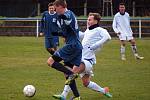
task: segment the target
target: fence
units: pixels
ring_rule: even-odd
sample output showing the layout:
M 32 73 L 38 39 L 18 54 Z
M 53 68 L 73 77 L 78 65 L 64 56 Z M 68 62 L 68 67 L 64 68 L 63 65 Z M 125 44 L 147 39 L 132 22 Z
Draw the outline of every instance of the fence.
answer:
M 42 19 L 38 18 L 0 18 L 0 36 L 34 36 L 38 37 L 39 36 L 39 32 L 40 20 Z M 145 37 L 150 36 L 150 18 L 131 18 L 131 25 L 133 32 L 135 36 L 141 38 L 141 37 Z M 101 27 L 106 28 L 111 35 L 111 36 L 115 36 L 114 32 L 112 28 L 112 22 L 113 18 L 102 18 L 101 23 Z M 86 28 L 86 19 L 78 19 L 79 26 L 82 31 L 84 31 Z

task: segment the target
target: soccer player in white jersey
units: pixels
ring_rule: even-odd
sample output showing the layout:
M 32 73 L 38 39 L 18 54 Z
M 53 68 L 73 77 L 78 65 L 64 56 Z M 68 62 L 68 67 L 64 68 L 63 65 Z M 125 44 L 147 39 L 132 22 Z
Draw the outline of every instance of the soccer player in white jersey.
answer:
M 92 81 L 91 80 L 91 76 L 93 76 L 93 65 L 96 64 L 96 59 L 95 54 L 96 50 L 101 49 L 102 45 L 107 41 L 111 39 L 110 35 L 109 34 L 106 29 L 99 27 L 100 18 L 101 18 L 99 14 L 97 13 L 90 13 L 88 18 L 87 21 L 87 28 L 85 32 L 81 34 L 80 33 L 80 37 L 83 37 L 82 42 L 83 49 L 82 52 L 82 61 L 79 68 L 78 73 L 80 73 L 80 75 L 82 82 L 84 86 L 90 89 L 98 92 L 103 94 L 107 97 L 112 97 L 112 96 L 109 92 L 109 88 L 107 87 L 102 87 L 96 83 Z M 64 99 L 70 91 L 70 89 L 69 85 L 65 85 L 64 89 L 61 95 L 53 95 L 57 98 L 61 100 L 62 96 Z M 71 84 L 71 83 L 72 82 L 68 83 Z M 70 100 L 72 100 L 71 98 Z
M 124 3 L 120 3 L 119 6 L 119 11 L 114 17 L 113 23 L 112 25 L 113 29 L 119 38 L 121 43 L 120 54 L 121 52 L 121 58 L 122 60 L 126 60 L 125 53 L 125 42 L 128 41 L 131 43 L 131 47 L 133 52 L 136 59 L 141 59 L 145 58 L 138 55 L 138 54 L 136 45 L 135 40 L 133 36 L 133 33 L 131 29 L 130 22 L 130 17 L 128 13 L 126 12 L 125 11 L 125 5 Z

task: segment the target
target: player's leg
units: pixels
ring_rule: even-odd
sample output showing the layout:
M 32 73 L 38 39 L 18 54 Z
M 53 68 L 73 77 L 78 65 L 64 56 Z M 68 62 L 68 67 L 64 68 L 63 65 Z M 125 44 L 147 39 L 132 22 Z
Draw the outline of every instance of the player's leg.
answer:
M 68 85 L 65 85 L 64 88 L 63 92 L 59 95 L 53 95 L 54 98 L 58 99 L 62 100 L 61 99 L 63 100 L 64 98 L 65 100 L 67 96 L 70 91 L 72 90 L 72 91 L 74 95 L 72 99 L 70 100 L 74 100 L 75 98 L 80 98 L 80 95 L 77 89 L 75 80 L 73 81 L 71 81 L 73 82 Z M 80 100 L 81 99 L 79 99 L 79 100 Z
M 74 97 L 80 97 L 80 95 L 77 88 L 75 80 L 71 80 L 73 81 L 69 84 L 69 86 L 71 89 L 74 95 Z M 73 67 L 74 69 L 74 65 L 69 62 L 64 62 L 64 65 L 67 66 L 72 69 Z M 70 77 L 66 75 L 66 80 Z M 65 86 L 67 87 L 66 84 Z M 68 87 L 68 89 L 69 89 L 69 88 Z
M 56 50 L 54 49 L 54 45 L 53 38 L 47 37 L 45 37 L 45 47 L 48 52 L 52 55 L 53 55 Z
M 79 67 L 81 63 L 82 51 L 82 49 L 76 49 L 76 51 L 72 53 L 74 53 L 74 57 L 71 61 L 70 59 L 70 63 L 74 64 L 72 72 L 75 74 L 69 75 L 69 76 L 65 83 L 67 85 L 69 85 L 72 81 L 78 77 L 78 73 L 80 72 L 80 67 Z M 82 70 L 82 69 L 81 68 L 81 70 Z
M 54 54 L 55 50 L 54 48 L 46 48 L 46 49 L 52 56 Z
M 104 89 L 98 85 L 94 82 L 90 81 L 90 75 L 86 74 L 82 77 L 82 82 L 84 86 L 95 91 L 104 93 Z
M 70 98 L 72 99 L 69 100 L 80 100 L 80 95 L 77 89 L 75 80 L 69 85 L 65 85 L 63 92 L 61 94 L 61 98 L 63 96 L 65 99 L 67 97 L 68 93 L 72 90 L 74 96 Z
M 54 54 L 54 55 L 47 60 L 48 65 L 55 69 L 64 73 L 68 75 L 73 74 L 73 72 L 65 67 L 64 66 L 64 65 L 59 62 L 63 59 L 58 56 Z
M 59 37 L 57 36 L 53 36 L 53 39 L 54 47 L 53 47 L 55 51 L 56 51 L 59 45 Z
M 102 92 L 103 94 L 104 90 L 103 88 L 102 88 L 94 82 L 91 81 L 91 76 L 93 76 L 93 72 L 92 71 L 93 67 L 92 62 L 89 61 L 91 60 L 83 60 L 81 64 L 79 64 L 85 67 L 84 73 L 83 71 L 80 75 L 82 82 L 85 87 L 89 88 L 98 92 Z
M 70 91 L 71 89 L 74 95 L 74 97 L 77 97 L 75 98 L 80 97 L 76 84 L 75 80 L 73 80 L 69 85 L 65 85 L 63 92 L 62 91 L 61 95 L 53 95 L 53 97 L 57 99 L 61 99 L 64 98 L 62 99 L 66 98 L 66 97 Z M 73 64 L 72 64 L 69 62 L 64 62 L 64 66 L 68 68 L 68 69 L 72 69 L 73 68 Z M 67 75 L 65 75 L 65 76 L 67 80 L 69 76 Z
M 92 81 L 91 80 L 91 76 L 93 76 L 93 70 L 92 72 L 93 68 L 93 63 L 95 62 L 91 59 L 92 60 L 87 59 L 85 60 L 83 60 L 83 64 L 85 67 L 85 71 L 80 74 L 80 76 L 82 80 L 83 85 L 88 88 L 95 91 L 99 92 L 103 94 L 107 94 L 105 93 L 109 94 L 109 91 L 106 92 L 106 88 L 102 88 L 101 86 L 96 83 Z M 111 98 L 111 95 L 110 96 Z
M 78 73 L 78 74 L 82 73 L 85 69 L 85 67 L 84 63 L 81 62 L 80 66 L 79 67 L 75 66 L 74 66 L 72 70 L 74 73 Z
M 77 89 L 76 82 L 74 79 L 71 83 L 72 84 L 69 84 L 70 87 L 73 93 L 75 98 L 81 97 L 80 96 L 80 95 Z
M 126 60 L 125 53 L 125 42 L 127 41 L 123 40 L 120 40 L 121 46 L 120 48 L 121 60 Z
M 95 91 L 99 92 L 110 98 L 111 97 L 113 96 L 109 93 L 109 88 L 107 87 L 102 88 L 101 86 L 94 82 L 90 80 L 90 75 L 86 74 L 82 77 L 82 79 L 83 85 L 88 88 Z
M 57 95 L 57 94 L 52 96 L 55 98 L 61 100 L 66 100 L 68 94 L 72 89 L 72 91 L 74 95 L 74 97 L 79 97 L 79 93 L 77 89 L 75 81 L 74 80 L 71 84 L 70 82 L 70 85 L 65 85 L 62 93 Z M 66 79 L 68 78 L 67 76 Z M 66 76 L 66 75 L 65 74 L 65 76 Z
M 65 85 L 62 93 L 60 94 L 66 98 L 68 94 L 71 90 L 70 86 L 69 85 Z
M 60 63 L 58 63 L 62 60 L 65 62 L 69 62 L 74 65 L 79 66 L 81 62 L 82 53 L 82 49 L 75 48 L 74 49 L 72 45 L 64 45 L 64 46 L 55 52 L 52 57 L 50 57 L 47 61 L 48 65 L 52 67 L 53 68 L 54 68 L 59 71 L 63 72 L 68 75 L 70 75 L 74 74 L 73 72 Z
M 135 44 L 135 39 L 132 39 L 128 41 L 131 43 L 131 48 L 134 55 L 136 59 L 144 59 L 144 57 L 139 56 L 137 51 L 136 42 Z
M 62 100 L 66 100 L 68 94 L 71 90 L 70 86 L 69 85 L 65 85 L 62 93 L 57 95 L 58 94 L 56 94 L 52 96 L 56 99 Z
M 73 81 L 72 82 L 72 83 L 68 85 L 65 85 L 64 88 L 63 92 L 59 95 L 53 95 L 54 98 L 61 100 L 66 100 L 68 94 L 72 89 L 72 91 L 74 95 L 70 100 L 80 100 L 80 95 L 77 89 L 75 80 Z
M 70 75 L 68 79 L 66 80 L 65 84 L 68 85 L 75 79 L 78 78 L 79 74 L 83 72 L 85 70 L 85 66 L 81 63 L 79 67 L 78 66 L 74 66 L 72 70 L 72 72 L 75 74 Z

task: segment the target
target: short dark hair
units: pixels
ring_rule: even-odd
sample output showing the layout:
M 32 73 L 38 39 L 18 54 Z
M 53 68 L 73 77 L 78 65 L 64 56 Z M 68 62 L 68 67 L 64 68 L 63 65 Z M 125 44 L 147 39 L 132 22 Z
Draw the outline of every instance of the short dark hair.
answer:
M 67 7 L 67 5 L 66 0 L 55 0 L 53 4 L 57 6 L 61 6 L 65 8 Z
M 99 25 L 101 18 L 101 17 L 99 13 L 89 13 L 88 17 L 89 16 L 94 16 L 94 20 L 97 20 Z
M 125 6 L 125 3 L 122 2 L 118 4 L 120 5 L 118 6 L 123 5 Z
M 53 3 L 51 1 L 48 5 L 48 7 L 51 6 L 53 6 Z

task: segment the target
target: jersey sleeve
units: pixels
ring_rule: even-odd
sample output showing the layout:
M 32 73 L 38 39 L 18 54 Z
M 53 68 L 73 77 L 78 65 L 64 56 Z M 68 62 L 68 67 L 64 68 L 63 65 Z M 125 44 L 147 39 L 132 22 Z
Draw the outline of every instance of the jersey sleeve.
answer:
M 44 30 L 44 26 L 45 18 L 45 14 L 43 13 L 41 20 L 40 28 L 40 32 L 42 32 L 43 34 Z
M 117 16 L 114 16 L 113 22 L 112 26 L 115 33 L 119 33 L 119 30 L 117 28 L 117 18 L 116 20 Z
M 85 33 L 81 31 L 79 31 L 79 37 L 81 41 L 84 37 Z
M 128 13 L 128 17 L 129 25 L 129 31 L 133 34 L 130 23 L 130 17 Z
M 93 44 L 90 48 L 93 50 L 95 50 L 102 46 L 104 43 L 111 39 L 111 37 L 107 31 L 108 30 L 103 29 L 99 32 L 99 36 L 102 38 L 100 40 Z
M 70 25 L 71 21 L 72 23 L 71 13 L 70 12 L 66 12 L 64 15 L 65 17 L 64 21 L 66 25 Z

